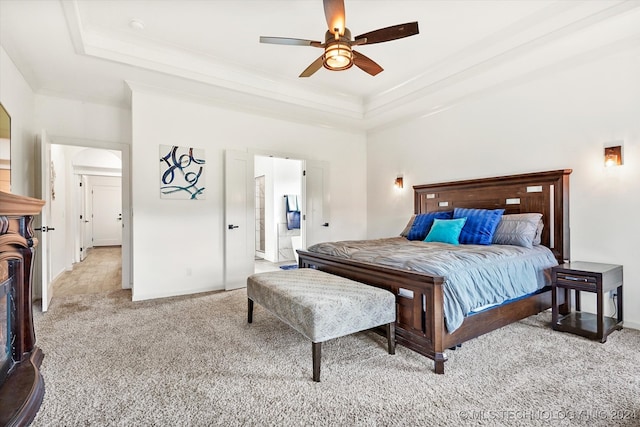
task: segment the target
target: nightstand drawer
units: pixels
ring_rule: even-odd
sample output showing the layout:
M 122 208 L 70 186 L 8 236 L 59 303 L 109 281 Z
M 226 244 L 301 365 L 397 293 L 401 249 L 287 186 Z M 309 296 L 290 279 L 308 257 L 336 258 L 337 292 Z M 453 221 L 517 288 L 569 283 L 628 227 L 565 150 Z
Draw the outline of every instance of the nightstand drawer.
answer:
M 580 288 L 596 290 L 597 288 L 597 279 L 592 275 L 568 274 L 569 273 L 558 272 L 556 276 L 556 282 L 557 286 L 579 287 Z

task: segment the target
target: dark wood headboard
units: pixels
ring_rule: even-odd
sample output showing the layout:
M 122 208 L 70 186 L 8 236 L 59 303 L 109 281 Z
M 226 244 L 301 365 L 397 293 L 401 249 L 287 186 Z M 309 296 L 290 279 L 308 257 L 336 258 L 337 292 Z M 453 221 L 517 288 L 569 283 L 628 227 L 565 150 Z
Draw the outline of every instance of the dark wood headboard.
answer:
M 437 211 L 451 210 L 455 208 L 505 209 L 505 214 L 526 213 L 542 213 L 544 225 L 542 237 L 542 244 L 550 248 L 560 263 L 570 259 L 569 194 L 569 177 L 572 169 L 561 170 L 459 181 L 414 186 L 414 205 L 416 214 Z

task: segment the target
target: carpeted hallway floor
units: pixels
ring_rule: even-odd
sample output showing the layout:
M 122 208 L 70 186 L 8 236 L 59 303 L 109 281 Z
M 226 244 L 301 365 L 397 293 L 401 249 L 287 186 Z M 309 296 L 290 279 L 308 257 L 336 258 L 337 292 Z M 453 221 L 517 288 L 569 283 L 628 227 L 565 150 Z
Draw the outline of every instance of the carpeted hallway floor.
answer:
M 458 350 L 450 352 L 444 375 L 433 374 L 433 362 L 399 345 L 394 356 L 386 354 L 385 339 L 369 331 L 329 341 L 323 345 L 321 383 L 311 381 L 311 343 L 257 305 L 252 325 L 246 323 L 246 290 L 230 291 L 131 303 L 128 290 L 56 298 L 49 313 L 34 312 L 37 343 L 45 353 L 42 369 L 47 392 L 33 426 L 258 426 L 307 425 L 338 426 L 449 426 L 472 425 L 495 426 L 640 425 L 640 331 L 626 329 L 612 334 L 605 345 L 549 329 L 550 312 L 545 312 L 466 343 Z
M 53 291 L 54 297 L 92 293 L 108 292 L 121 289 L 122 279 L 122 271 L 121 264 L 122 250 L 120 246 L 107 246 L 105 247 L 94 247 L 89 249 L 87 255 L 83 261 L 73 265 L 73 270 L 64 272 L 53 282 Z

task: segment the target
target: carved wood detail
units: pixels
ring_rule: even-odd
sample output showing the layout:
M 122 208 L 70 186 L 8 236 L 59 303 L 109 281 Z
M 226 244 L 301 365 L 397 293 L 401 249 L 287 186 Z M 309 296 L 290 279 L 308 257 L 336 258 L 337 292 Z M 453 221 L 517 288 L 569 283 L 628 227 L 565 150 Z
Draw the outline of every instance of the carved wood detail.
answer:
M 32 307 L 32 289 L 31 282 L 34 254 L 38 241 L 33 234 L 33 216 L 39 214 L 45 202 L 41 200 L 0 192 L 0 282 L 9 283 L 8 306 L 10 320 L 8 333 L 12 340 L 7 362 L 2 368 L 0 378 L 5 379 L 0 384 L 0 425 L 15 426 L 27 425 L 32 421 L 40 406 L 44 395 L 44 382 L 38 370 L 44 355 L 35 344 Z

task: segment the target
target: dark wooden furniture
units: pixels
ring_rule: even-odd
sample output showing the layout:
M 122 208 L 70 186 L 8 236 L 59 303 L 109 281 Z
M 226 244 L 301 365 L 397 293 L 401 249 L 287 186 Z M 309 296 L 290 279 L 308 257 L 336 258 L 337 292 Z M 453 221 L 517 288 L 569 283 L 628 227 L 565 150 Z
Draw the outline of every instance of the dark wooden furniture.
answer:
M 451 334 L 446 330 L 443 307 L 443 278 L 426 274 L 355 261 L 299 250 L 299 267 L 317 269 L 389 290 L 395 294 L 397 307 L 396 334 L 397 342 L 433 360 L 436 373 L 444 374 L 445 351 L 478 336 L 545 310 L 551 307 L 551 286 L 546 287 L 538 293 L 467 316 L 462 325 Z M 569 259 L 569 177 L 571 169 L 535 173 L 414 186 L 415 213 L 450 210 L 456 207 L 493 209 L 504 208 L 505 214 L 526 213 L 542 213 L 545 226 L 542 236 L 542 244 L 550 248 L 560 263 Z M 568 314 L 569 307 L 559 294 L 558 301 L 561 313 Z
M 554 330 L 574 333 L 604 343 L 611 332 L 622 329 L 623 315 L 623 266 L 616 265 L 577 261 L 563 264 L 552 268 L 552 326 Z M 588 292 L 596 294 L 597 303 L 596 314 L 581 312 L 580 292 Z M 616 289 L 617 295 L 617 314 L 615 318 L 604 315 L 604 309 L 605 293 Z M 558 291 L 562 293 L 562 300 L 570 302 L 570 290 L 574 290 L 575 306 L 575 311 L 562 316 L 557 305 L 557 299 Z
M 33 237 L 32 221 L 34 216 L 40 213 L 45 201 L 0 192 L 0 283 L 4 284 L 5 293 L 0 299 L 5 302 L 7 321 L 2 323 L 8 329 L 0 333 L 7 341 L 2 343 L 2 350 L 6 350 L 0 373 L 0 426 L 20 426 L 27 425 L 32 421 L 40 406 L 44 395 L 44 382 L 38 370 L 44 354 L 36 347 L 32 313 L 32 298 L 31 277 L 33 269 L 34 249 L 37 244 L 37 239 Z

